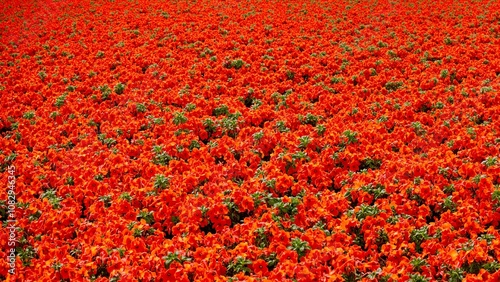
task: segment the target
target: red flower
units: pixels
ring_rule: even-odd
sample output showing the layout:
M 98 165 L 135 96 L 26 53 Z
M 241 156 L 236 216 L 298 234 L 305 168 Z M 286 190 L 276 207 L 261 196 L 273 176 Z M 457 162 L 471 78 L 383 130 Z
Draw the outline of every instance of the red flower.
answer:
M 259 276 L 267 276 L 269 272 L 268 269 L 268 265 L 266 261 L 262 259 L 258 259 L 258 260 L 253 261 L 252 266 L 253 273 L 254 273 Z
M 297 262 L 298 258 L 298 253 L 292 250 L 288 250 L 288 249 L 279 254 L 279 258 L 278 256 L 280 262 L 288 261 L 293 262 Z

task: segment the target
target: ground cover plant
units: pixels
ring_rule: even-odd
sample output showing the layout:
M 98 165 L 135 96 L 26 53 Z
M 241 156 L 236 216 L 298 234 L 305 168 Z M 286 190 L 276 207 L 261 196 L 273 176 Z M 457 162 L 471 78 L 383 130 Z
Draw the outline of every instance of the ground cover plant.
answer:
M 500 95 L 500 4 L 496 1 L 283 0 L 206 0 L 22 1 L 8 0 L 0 2 L 0 213 L 2 224 L 0 231 L 0 278 L 21 281 L 415 281 L 500 281 Z M 9 254 L 15 254 L 14 269 L 9 263 Z

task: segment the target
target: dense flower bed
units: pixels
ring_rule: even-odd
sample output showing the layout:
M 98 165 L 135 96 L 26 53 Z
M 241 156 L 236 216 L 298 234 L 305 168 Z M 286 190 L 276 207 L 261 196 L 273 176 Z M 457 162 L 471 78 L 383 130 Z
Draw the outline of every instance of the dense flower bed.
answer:
M 103 1 L 26 1 L 8 0 L 0 2 L 0 164 L 2 191 L 7 191 L 9 167 L 15 167 L 17 235 L 15 276 L 8 274 L 8 193 L 1 193 L 0 277 L 24 281 L 394 281 L 496 281 L 500 280 L 500 95 L 500 6 L 498 1 L 320 1 L 209 0 L 167 1 L 125 0 Z

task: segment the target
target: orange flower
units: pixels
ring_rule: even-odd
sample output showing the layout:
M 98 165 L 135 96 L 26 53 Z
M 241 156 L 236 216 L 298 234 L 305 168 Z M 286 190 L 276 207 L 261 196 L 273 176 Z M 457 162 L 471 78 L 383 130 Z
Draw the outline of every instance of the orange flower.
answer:
M 264 276 L 268 276 L 269 271 L 268 270 L 268 265 L 265 260 L 259 259 L 252 262 L 252 270 L 256 275 L 260 277 Z

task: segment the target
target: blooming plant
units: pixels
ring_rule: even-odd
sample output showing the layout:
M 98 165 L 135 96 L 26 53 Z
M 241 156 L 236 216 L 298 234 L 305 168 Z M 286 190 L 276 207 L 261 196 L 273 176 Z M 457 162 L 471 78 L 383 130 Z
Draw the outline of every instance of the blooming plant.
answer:
M 15 281 L 457 281 L 500 281 L 500 6 L 499 1 L 305 0 L 277 1 L 154 0 L 34 1 L 5 0 L 0 2 L 0 178 L 3 188 L 0 198 L 0 278 Z M 14 210 L 16 222 L 8 221 Z M 15 253 L 12 266 L 8 256 Z

